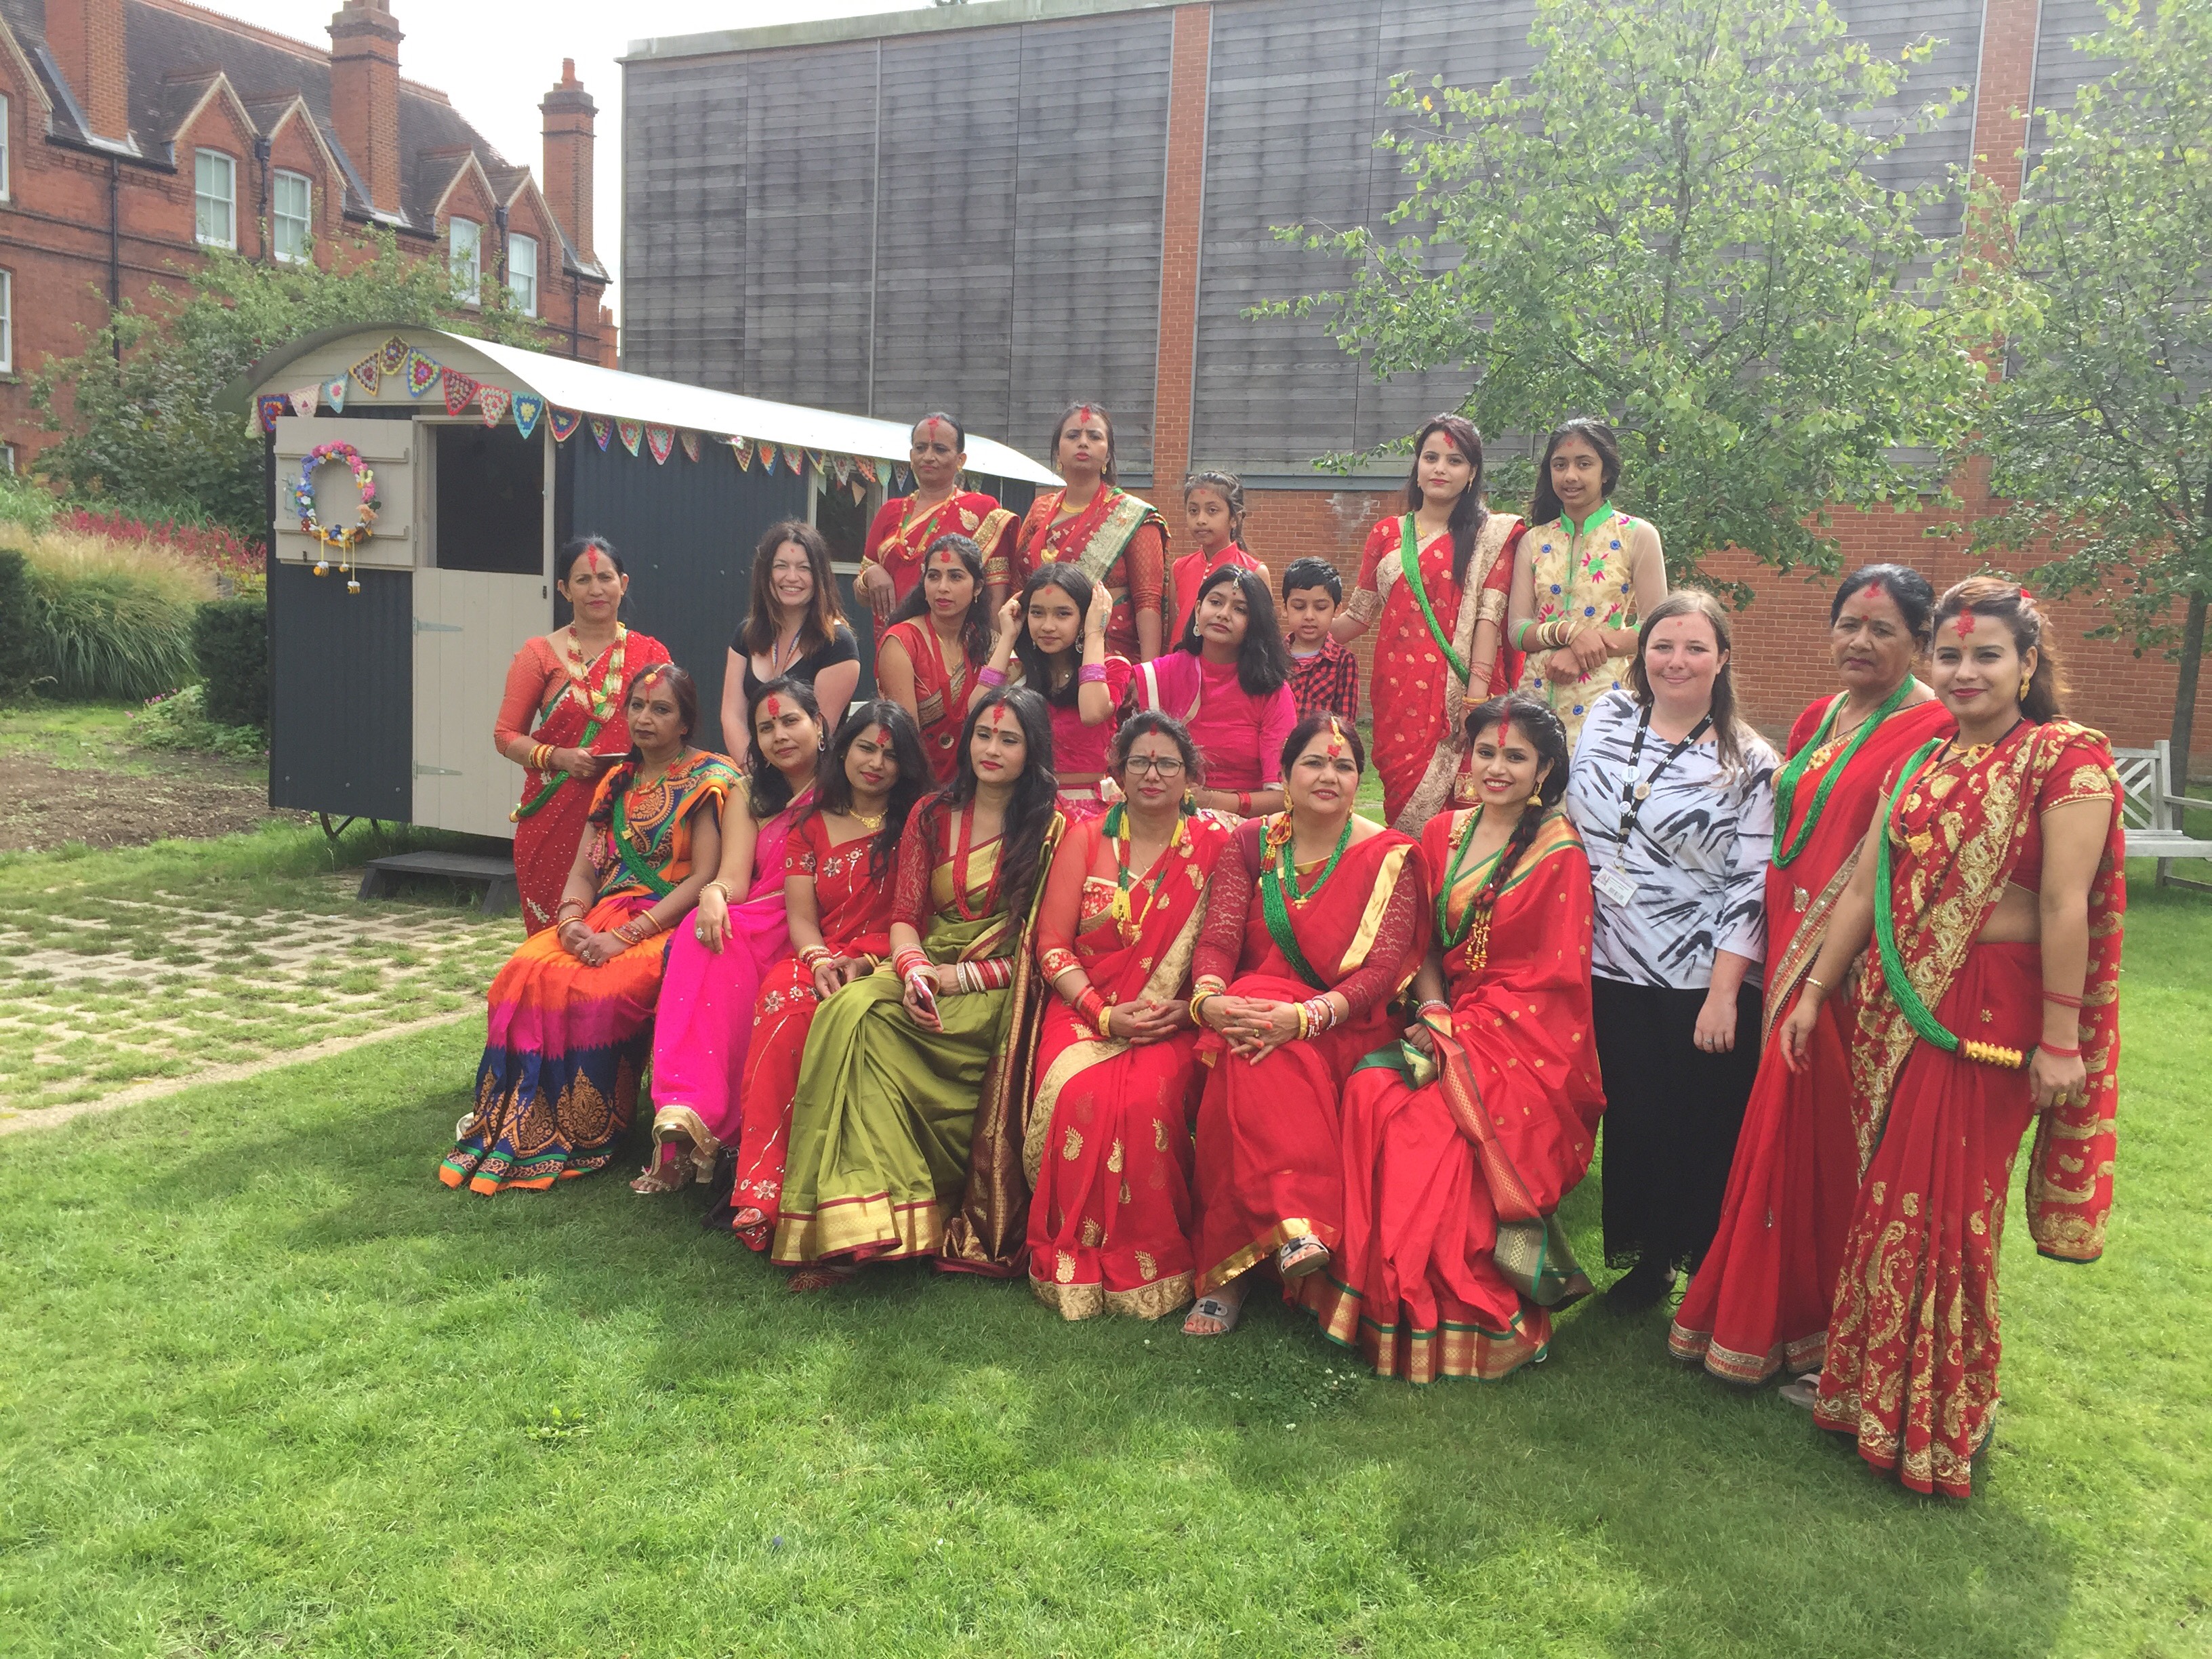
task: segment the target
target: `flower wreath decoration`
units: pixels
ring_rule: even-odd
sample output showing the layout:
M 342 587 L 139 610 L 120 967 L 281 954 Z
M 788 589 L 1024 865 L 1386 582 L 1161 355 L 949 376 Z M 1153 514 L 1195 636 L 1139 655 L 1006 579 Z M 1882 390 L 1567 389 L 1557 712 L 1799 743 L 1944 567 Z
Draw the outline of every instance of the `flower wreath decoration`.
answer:
M 328 550 L 337 550 L 341 573 L 349 574 L 348 592 L 357 594 L 361 590 L 357 574 L 353 573 L 349 558 L 351 550 L 372 534 L 377 514 L 374 474 L 356 447 L 338 441 L 314 446 L 302 459 L 301 474 L 293 489 L 301 531 Z M 347 465 L 357 483 L 360 501 L 357 522 L 333 529 L 320 524 L 313 491 L 313 478 L 319 467 L 332 461 Z M 328 555 L 319 558 L 313 571 L 319 576 L 329 574 Z

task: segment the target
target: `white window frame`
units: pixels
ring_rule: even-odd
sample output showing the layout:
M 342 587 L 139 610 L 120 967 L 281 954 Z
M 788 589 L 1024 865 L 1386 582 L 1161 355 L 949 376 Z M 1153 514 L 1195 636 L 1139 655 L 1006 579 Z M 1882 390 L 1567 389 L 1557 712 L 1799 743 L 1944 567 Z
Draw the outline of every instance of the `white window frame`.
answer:
M 13 373 L 13 314 L 12 295 L 13 272 L 0 269 L 0 374 Z
M 308 175 L 285 169 L 276 169 L 271 185 L 270 225 L 272 254 L 277 260 L 289 263 L 305 263 L 312 259 L 313 185 Z M 286 185 L 295 184 L 305 198 L 301 213 L 288 214 L 282 204 Z M 286 252 L 283 227 L 289 222 L 299 226 L 299 251 Z
M 538 315 L 538 260 L 540 246 L 537 239 L 525 234 L 511 233 L 508 238 L 507 262 L 509 294 L 517 307 L 526 316 L 535 318 Z M 518 274 L 515 255 L 518 248 L 527 250 L 528 270 L 526 276 Z
M 203 149 L 195 151 L 195 240 L 199 245 L 235 249 L 237 246 L 236 190 L 238 169 L 236 159 L 220 150 Z M 201 173 L 204 163 L 218 161 L 227 172 L 228 194 L 220 198 L 203 189 Z M 223 211 L 226 229 L 220 240 L 204 233 L 202 204 L 220 204 Z
M 12 101 L 9 96 L 0 94 L 0 202 L 12 200 L 12 154 L 11 129 Z
M 482 281 L 483 226 L 478 222 L 456 215 L 448 220 L 448 263 L 453 295 L 465 304 L 481 305 Z M 462 253 L 463 229 L 467 231 L 467 258 L 465 264 Z

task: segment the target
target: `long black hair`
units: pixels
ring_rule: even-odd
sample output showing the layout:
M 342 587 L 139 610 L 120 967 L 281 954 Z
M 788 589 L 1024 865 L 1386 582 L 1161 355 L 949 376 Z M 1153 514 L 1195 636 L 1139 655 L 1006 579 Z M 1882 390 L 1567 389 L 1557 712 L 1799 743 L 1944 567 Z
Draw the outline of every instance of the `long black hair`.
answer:
M 1002 706 L 1012 710 L 1021 726 L 1028 750 L 1023 772 L 1014 783 L 1005 812 L 999 886 L 1012 916 L 1024 917 L 1039 878 L 1043 840 L 1056 808 L 1057 782 L 1054 771 L 1051 720 L 1044 701 L 1024 686 L 1000 686 L 988 689 L 969 709 L 961 730 L 954 777 L 921 805 L 914 821 L 930 835 L 974 800 L 978 786 L 972 759 L 972 738 L 983 714 Z
M 860 735 L 872 725 L 882 727 L 889 738 L 898 772 L 887 799 L 885 819 L 872 846 L 868 869 L 872 880 L 886 881 L 891 873 L 897 845 L 913 806 L 931 788 L 932 775 L 915 722 L 899 704 L 887 698 L 851 704 L 830 742 L 817 772 L 816 811 L 850 813 L 853 799 L 851 782 L 845 769 L 849 750 Z
M 957 556 L 974 581 L 974 595 L 962 629 L 962 647 L 969 663 L 988 661 L 992 644 L 991 608 L 987 595 L 981 550 L 972 538 L 957 533 L 947 533 L 934 538 L 924 555 L 922 577 L 892 613 L 891 623 L 919 618 L 932 627 L 925 585 L 928 562 L 941 550 L 950 550 Z
M 1483 443 L 1477 428 L 1462 416 L 1443 412 L 1432 417 L 1419 430 L 1413 443 L 1413 459 L 1407 486 L 1406 503 L 1408 512 L 1418 512 L 1426 499 L 1420 479 L 1419 453 L 1431 433 L 1442 432 L 1455 448 L 1470 459 L 1473 468 L 1468 486 L 1455 505 L 1448 522 L 1454 545 L 1453 575 L 1455 583 L 1464 584 L 1476 542 L 1487 519 Z
M 1240 687 L 1249 696 L 1268 696 L 1288 683 L 1293 668 L 1264 574 L 1241 567 L 1224 566 L 1210 574 L 1200 586 L 1177 648 L 1195 656 L 1201 654 L 1204 641 L 1199 631 L 1198 614 L 1206 595 L 1218 586 L 1237 585 L 1247 608 L 1247 630 L 1238 650 L 1237 671 Z
M 787 675 L 779 677 L 761 686 L 746 709 L 748 748 L 744 769 L 750 808 L 756 819 L 763 820 L 787 808 L 794 796 L 790 782 L 768 758 L 752 727 L 755 714 L 769 696 L 790 697 L 811 717 L 819 733 L 823 721 L 812 686 L 806 682 Z M 817 785 L 822 773 L 817 758 Z
M 1541 762 L 1549 762 L 1549 769 L 1538 787 L 1538 802 L 1525 808 L 1475 903 L 1486 909 L 1493 905 L 1545 819 L 1563 799 L 1568 782 L 1571 757 L 1565 726 L 1554 711 L 1541 701 L 1516 691 L 1492 698 L 1470 709 L 1464 724 L 1469 750 L 1485 730 L 1493 726 L 1517 726 L 1526 733 Z
M 1077 644 L 1070 649 L 1073 662 L 1079 669 L 1082 659 L 1082 638 L 1096 585 L 1079 566 L 1069 562 L 1043 564 L 1029 576 L 1021 592 L 1022 621 L 1014 640 L 1015 654 L 1022 668 L 1022 683 L 1053 707 L 1076 708 L 1079 689 L 1079 673 L 1072 673 L 1066 685 L 1056 693 L 1053 689 L 1050 662 L 1031 638 L 1028 630 L 1027 612 L 1033 596 L 1045 586 L 1057 587 L 1067 596 L 1077 611 Z
M 1538 463 L 1535 487 L 1527 522 L 1533 526 L 1549 524 L 1562 517 L 1563 509 L 1551 483 L 1551 462 L 1558 446 L 1568 437 L 1579 437 L 1589 445 L 1600 458 L 1601 489 L 1608 501 L 1620 480 L 1622 466 L 1620 441 L 1608 423 L 1591 417 L 1576 416 L 1565 420 L 1550 432 Z

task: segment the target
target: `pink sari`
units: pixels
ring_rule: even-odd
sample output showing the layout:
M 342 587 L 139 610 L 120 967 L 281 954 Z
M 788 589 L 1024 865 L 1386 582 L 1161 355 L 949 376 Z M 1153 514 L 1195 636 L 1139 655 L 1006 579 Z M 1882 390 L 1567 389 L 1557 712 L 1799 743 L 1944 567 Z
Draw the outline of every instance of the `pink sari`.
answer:
M 744 899 L 730 906 L 727 936 L 720 954 L 708 951 L 686 919 L 673 929 L 658 1006 L 653 1055 L 653 1137 L 656 1143 L 678 1137 L 689 1141 L 704 1169 L 724 1146 L 736 1145 L 741 1121 L 741 1087 L 761 981 L 770 969 L 791 953 L 784 895 L 786 843 L 797 818 L 813 801 L 812 787 L 761 826 L 754 853 L 752 884 Z

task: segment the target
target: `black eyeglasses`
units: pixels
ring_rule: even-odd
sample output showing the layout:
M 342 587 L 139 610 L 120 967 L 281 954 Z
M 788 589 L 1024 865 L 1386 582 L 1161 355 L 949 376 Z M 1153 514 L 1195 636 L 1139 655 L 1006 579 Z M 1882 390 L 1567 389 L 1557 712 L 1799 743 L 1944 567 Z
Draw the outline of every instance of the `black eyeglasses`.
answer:
M 1133 773 L 1166 776 L 1185 770 L 1185 763 L 1181 757 L 1136 757 L 1125 762 L 1126 769 Z

